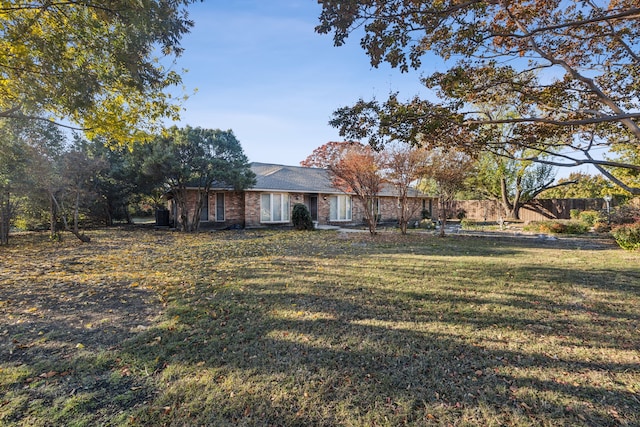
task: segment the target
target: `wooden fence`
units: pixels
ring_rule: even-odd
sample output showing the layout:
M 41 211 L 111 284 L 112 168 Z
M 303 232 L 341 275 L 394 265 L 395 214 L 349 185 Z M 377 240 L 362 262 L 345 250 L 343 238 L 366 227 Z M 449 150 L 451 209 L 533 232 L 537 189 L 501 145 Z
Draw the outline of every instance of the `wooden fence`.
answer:
M 574 209 L 581 210 L 594 210 L 598 211 L 606 209 L 606 202 L 600 198 L 595 199 L 538 199 L 528 203 L 520 209 L 520 219 L 525 222 L 553 219 L 570 219 L 570 211 Z M 452 212 L 464 212 L 465 218 L 481 221 L 497 222 L 500 217 L 505 218 L 506 214 L 499 201 L 489 200 L 465 200 L 463 201 L 454 201 L 453 204 Z

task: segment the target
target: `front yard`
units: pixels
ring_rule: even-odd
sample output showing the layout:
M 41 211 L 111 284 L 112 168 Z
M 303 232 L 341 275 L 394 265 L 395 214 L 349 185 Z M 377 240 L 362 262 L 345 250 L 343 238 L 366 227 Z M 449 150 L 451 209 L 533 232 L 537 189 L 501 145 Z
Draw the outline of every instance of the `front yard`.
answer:
M 549 240 L 452 236 L 442 239 L 430 235 L 385 233 L 372 237 L 364 233 L 259 231 L 230 231 L 190 235 L 146 229 L 125 228 L 93 231 L 91 244 L 79 244 L 70 237 L 60 244 L 49 243 L 45 235 L 34 234 L 14 237 L 11 246 L 0 249 L 0 425 L 170 425 L 343 426 L 398 425 L 640 425 L 640 252 L 625 252 L 611 242 L 570 239 Z

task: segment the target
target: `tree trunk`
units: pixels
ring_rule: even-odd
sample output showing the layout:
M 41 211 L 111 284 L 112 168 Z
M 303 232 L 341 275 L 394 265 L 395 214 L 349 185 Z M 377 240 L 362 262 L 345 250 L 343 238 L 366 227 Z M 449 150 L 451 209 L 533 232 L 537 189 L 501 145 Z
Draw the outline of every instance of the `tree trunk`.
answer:
M 517 177 L 516 182 L 515 194 L 512 201 L 509 198 L 506 180 L 503 176 L 500 181 L 501 195 L 501 200 L 504 212 L 507 219 L 514 220 L 519 220 L 519 211 L 521 207 L 521 177 Z
M 365 211 L 365 219 L 368 225 L 369 231 L 371 235 L 375 235 L 377 231 L 377 216 L 375 210 L 374 199 L 364 199 Z
M 400 200 L 401 205 L 400 208 L 401 212 L 400 213 L 399 223 L 401 234 L 405 235 L 407 234 L 408 222 L 409 221 L 408 214 L 408 199 L 406 195 L 403 195 Z
M 10 192 L 7 190 L 2 192 L 2 200 L 0 200 L 0 245 L 7 245 L 9 241 L 10 220 L 12 212 L 10 200 Z
M 57 211 L 53 196 L 50 196 L 50 238 L 53 242 L 62 239 L 58 229 L 57 224 Z
M 77 226 L 77 212 L 74 213 L 74 221 L 75 223 L 73 228 L 69 226 L 66 216 L 57 200 L 57 199 L 53 193 L 50 193 L 50 197 L 55 206 L 56 211 L 61 213 L 60 216 L 63 222 L 64 227 L 65 231 L 71 232 L 75 236 L 84 243 L 90 242 L 91 238 L 82 233 L 79 232 Z
M 197 194 L 197 198 L 194 205 L 194 210 L 191 222 L 190 224 L 189 231 L 194 232 L 199 231 L 200 222 L 200 218 L 202 210 L 204 198 L 202 192 L 198 190 Z
M 441 237 L 445 237 L 445 230 L 447 219 L 447 202 L 445 198 L 441 197 L 440 200 L 440 231 L 439 236 Z

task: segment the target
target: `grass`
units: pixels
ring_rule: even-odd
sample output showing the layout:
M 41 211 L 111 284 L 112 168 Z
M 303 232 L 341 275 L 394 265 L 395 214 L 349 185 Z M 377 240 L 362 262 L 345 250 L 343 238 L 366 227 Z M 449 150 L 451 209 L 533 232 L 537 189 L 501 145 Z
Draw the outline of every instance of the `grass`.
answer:
M 51 244 L 41 235 L 20 235 L 0 251 L 0 425 L 36 426 L 59 425 L 237 425 L 280 426 L 515 425 L 640 425 L 640 253 L 618 250 L 615 243 L 578 239 L 540 240 L 454 236 L 443 239 L 418 233 L 403 237 L 395 233 L 371 237 L 364 233 L 243 231 L 205 233 L 193 235 L 127 228 L 91 232 L 92 242 L 83 246 L 69 238 L 60 244 Z

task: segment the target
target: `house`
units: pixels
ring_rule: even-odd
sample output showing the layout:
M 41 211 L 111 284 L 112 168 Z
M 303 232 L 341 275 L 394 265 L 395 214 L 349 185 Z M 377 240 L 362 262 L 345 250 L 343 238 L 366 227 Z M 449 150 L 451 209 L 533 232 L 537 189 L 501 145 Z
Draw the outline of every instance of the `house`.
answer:
M 320 225 L 355 225 L 364 222 L 364 209 L 355 197 L 334 187 L 329 171 L 325 169 L 258 163 L 250 163 L 251 170 L 256 174 L 256 186 L 238 192 L 226 187 L 212 188 L 205 198 L 200 220 L 213 228 L 242 227 L 250 228 L 291 225 L 291 214 L 294 203 L 304 203 L 308 208 L 314 221 Z M 381 222 L 397 222 L 399 207 L 399 199 L 393 188 L 389 187 L 380 192 L 375 202 Z M 416 220 L 420 219 L 423 209 L 430 213 L 434 204 L 431 198 L 417 191 L 412 191 L 411 196 L 413 216 Z M 195 203 L 197 189 L 194 188 L 191 204 Z M 176 217 L 174 205 L 171 210 L 173 219 Z

